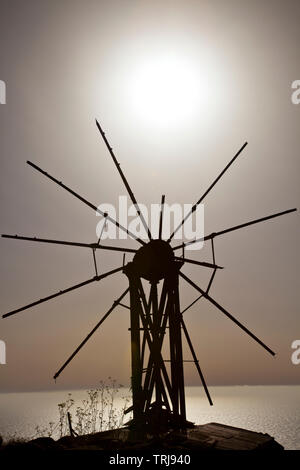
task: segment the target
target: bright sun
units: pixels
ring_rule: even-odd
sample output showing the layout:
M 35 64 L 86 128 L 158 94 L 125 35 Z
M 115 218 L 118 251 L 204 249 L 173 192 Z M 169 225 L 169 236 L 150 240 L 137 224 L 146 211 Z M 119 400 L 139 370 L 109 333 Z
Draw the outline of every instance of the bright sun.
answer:
M 130 88 L 130 97 L 134 112 L 142 119 L 152 121 L 162 126 L 178 124 L 193 116 L 203 102 L 205 97 L 203 90 L 209 84 L 200 79 L 200 73 L 198 67 L 188 59 L 169 56 L 162 56 L 140 62 L 135 68 L 133 72 Z

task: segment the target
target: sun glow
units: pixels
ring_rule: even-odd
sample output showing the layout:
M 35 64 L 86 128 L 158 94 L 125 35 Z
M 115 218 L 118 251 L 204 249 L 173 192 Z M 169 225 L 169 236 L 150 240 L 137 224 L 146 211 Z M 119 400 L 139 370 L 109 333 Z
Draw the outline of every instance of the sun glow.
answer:
M 212 96 L 212 82 L 207 73 L 201 73 L 196 62 L 184 57 L 178 57 L 167 55 L 144 60 L 137 65 L 132 73 L 132 79 L 130 85 L 130 98 L 133 109 L 140 119 L 149 121 L 161 126 L 172 126 L 183 123 L 194 118 L 200 107 L 208 107 Z

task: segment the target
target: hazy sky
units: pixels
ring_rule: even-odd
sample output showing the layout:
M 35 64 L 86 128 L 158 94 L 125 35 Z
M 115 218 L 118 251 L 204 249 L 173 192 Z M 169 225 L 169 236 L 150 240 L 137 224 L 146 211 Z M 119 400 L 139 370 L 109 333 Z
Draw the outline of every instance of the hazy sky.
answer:
M 205 200 L 205 234 L 272 213 L 299 206 L 299 142 L 300 106 L 291 103 L 291 83 L 300 78 L 300 4 L 298 0 L 277 1 L 245 0 L 210 1 L 74 0 L 0 0 L 0 78 L 7 86 L 6 104 L 0 106 L 1 186 L 1 217 L 0 232 L 94 243 L 99 219 L 92 210 L 27 165 L 25 160 L 31 160 L 97 205 L 103 202 L 117 204 L 119 196 L 127 193 L 95 126 L 95 117 L 100 120 L 139 202 L 146 204 L 159 202 L 163 193 L 169 203 L 194 203 L 246 140 L 249 144 L 244 152 Z M 217 275 L 210 294 L 277 352 L 275 359 L 270 356 L 218 310 L 202 300 L 186 313 L 185 320 L 208 384 L 299 384 L 300 367 L 291 363 L 291 343 L 300 337 L 299 302 L 299 212 L 215 239 L 217 262 L 226 268 Z M 129 383 L 130 361 L 129 312 L 119 306 L 62 374 L 55 386 L 52 376 L 127 286 L 127 277 L 119 272 L 113 277 L 70 293 L 0 321 L 0 339 L 6 342 L 8 364 L 0 366 L 0 390 L 14 391 L 95 386 L 99 380 L 112 376 L 125 385 Z M 1 314 L 92 277 L 94 273 L 91 250 L 1 239 Z M 98 258 L 100 272 L 122 265 L 122 253 L 100 252 Z M 184 265 L 183 271 L 202 286 L 207 284 L 207 272 L 203 268 Z M 180 283 L 182 308 L 196 298 L 198 293 Z M 185 370 L 186 384 L 199 385 L 199 379 L 194 365 L 187 363 Z M 207 245 L 203 250 L 188 253 L 194 259 L 211 261 Z M 131 240 L 118 240 L 109 244 L 137 247 Z

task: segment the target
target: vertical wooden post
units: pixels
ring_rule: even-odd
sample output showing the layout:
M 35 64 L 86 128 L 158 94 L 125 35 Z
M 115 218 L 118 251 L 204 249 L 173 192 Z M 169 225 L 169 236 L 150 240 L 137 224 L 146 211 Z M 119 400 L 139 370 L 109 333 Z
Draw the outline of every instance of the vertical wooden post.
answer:
M 180 408 L 179 412 L 181 424 L 185 423 L 186 417 L 185 395 L 184 386 L 184 381 L 183 360 L 182 345 L 181 322 L 181 316 L 179 298 L 179 286 L 178 271 L 174 277 L 174 289 L 173 293 L 174 299 L 174 325 L 176 341 L 175 340 L 176 348 L 176 360 L 177 378 L 177 382 L 179 397 Z
M 141 311 L 140 298 L 138 288 L 137 279 L 134 273 L 129 269 L 124 269 L 125 274 L 127 275 L 129 280 L 130 302 L 130 321 L 131 343 L 131 379 L 133 403 L 133 418 L 137 425 L 140 421 L 141 423 L 143 409 L 142 396 L 142 373 L 141 352 L 140 329 L 140 317 Z

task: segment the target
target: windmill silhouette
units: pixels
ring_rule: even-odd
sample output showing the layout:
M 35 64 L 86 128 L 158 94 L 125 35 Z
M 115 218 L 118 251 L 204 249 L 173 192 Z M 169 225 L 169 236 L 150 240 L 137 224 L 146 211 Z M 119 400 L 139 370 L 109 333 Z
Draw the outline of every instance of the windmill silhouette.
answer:
M 104 217 L 105 221 L 113 224 L 142 246 L 136 249 L 101 245 L 101 235 L 96 243 L 83 243 L 3 234 L 2 237 L 44 243 L 68 245 L 92 249 L 95 271 L 94 277 L 7 313 L 2 318 L 8 317 L 88 284 L 99 281 L 121 271 L 128 277 L 129 286 L 113 303 L 111 307 L 79 345 L 53 377 L 56 379 L 115 308 L 119 305 L 130 310 L 132 406 L 125 411 L 133 413 L 133 419 L 130 423 L 133 428 L 140 429 L 148 426 L 156 429 L 177 427 L 183 429 L 191 424 L 186 420 L 186 413 L 184 380 L 182 339 L 183 335 L 186 340 L 210 405 L 212 401 L 182 314 L 202 298 L 206 299 L 272 355 L 276 354 L 263 342 L 214 299 L 210 296 L 209 292 L 217 270 L 222 268 L 216 264 L 214 245 L 215 238 L 236 230 L 293 212 L 298 209 L 291 209 L 246 222 L 172 247 L 171 243 L 175 235 L 245 148 L 248 142 L 243 145 L 178 225 L 166 241 L 162 239 L 162 232 L 165 196 L 162 196 L 159 224 L 159 235 L 157 239 L 153 238 L 142 212 L 131 188 L 98 121 L 95 122 L 117 169 L 148 237 L 147 241 L 143 240 L 123 226 L 119 222 L 33 163 L 26 161 L 30 166 L 63 188 L 85 204 Z M 111 250 L 134 254 L 133 261 L 99 275 L 95 254 L 96 250 Z M 183 263 L 193 264 L 213 270 L 208 285 L 204 290 L 182 272 Z M 185 256 L 185 247 L 200 241 L 211 241 L 212 263 L 190 259 Z M 200 295 L 184 310 L 180 309 L 179 277 L 194 288 Z M 130 307 L 121 302 L 128 293 L 130 300 Z M 169 359 L 164 358 L 166 342 L 168 342 Z M 150 283 L 149 292 L 144 289 L 145 280 Z M 176 256 L 177 250 L 182 250 L 182 256 Z

